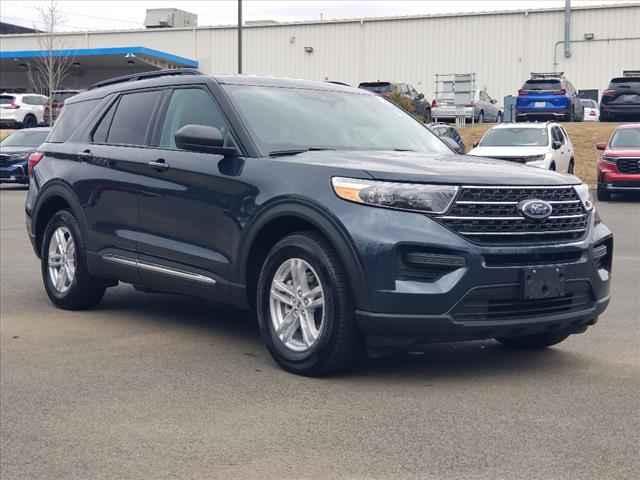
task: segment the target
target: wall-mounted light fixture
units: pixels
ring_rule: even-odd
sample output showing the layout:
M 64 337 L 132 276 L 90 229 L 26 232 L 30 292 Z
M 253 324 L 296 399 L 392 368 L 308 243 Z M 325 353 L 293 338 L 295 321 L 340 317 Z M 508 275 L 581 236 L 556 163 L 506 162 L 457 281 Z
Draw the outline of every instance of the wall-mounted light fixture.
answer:
M 584 35 L 584 39 L 588 41 L 590 40 L 594 40 L 595 38 L 595 34 L 593 33 L 585 33 Z
M 314 48 L 310 46 L 306 46 L 305 48 L 304 46 L 304 51 L 309 54 L 313 53 L 314 52 Z

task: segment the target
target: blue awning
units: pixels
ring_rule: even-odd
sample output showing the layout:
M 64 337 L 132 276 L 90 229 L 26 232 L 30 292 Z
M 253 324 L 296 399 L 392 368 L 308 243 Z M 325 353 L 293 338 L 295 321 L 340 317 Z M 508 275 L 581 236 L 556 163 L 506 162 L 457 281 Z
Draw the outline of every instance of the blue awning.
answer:
M 183 67 L 198 68 L 198 61 L 161 51 L 145 47 L 134 46 L 132 47 L 92 48 L 88 49 L 64 49 L 52 50 L 51 55 L 58 57 L 70 57 L 74 58 L 89 57 L 120 56 L 147 57 L 152 59 L 169 63 L 179 67 Z M 16 60 L 34 58 L 39 58 L 50 55 L 47 50 L 20 50 L 16 51 L 0 51 L 0 60 Z

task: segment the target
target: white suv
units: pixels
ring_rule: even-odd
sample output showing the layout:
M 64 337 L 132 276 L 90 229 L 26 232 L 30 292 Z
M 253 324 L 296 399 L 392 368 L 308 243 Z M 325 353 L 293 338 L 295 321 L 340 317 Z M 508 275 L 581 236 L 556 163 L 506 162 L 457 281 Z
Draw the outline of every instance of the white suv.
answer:
M 48 101 L 47 97 L 43 95 L 27 93 L 2 93 L 0 96 L 0 126 L 15 128 L 29 128 L 36 127 L 44 123 L 44 113 L 45 107 Z
M 494 158 L 521 163 L 528 165 L 560 172 L 573 174 L 575 166 L 574 148 L 566 131 L 561 125 L 551 122 L 544 123 L 506 123 L 498 125 L 488 130 L 481 139 L 468 154 L 477 156 Z

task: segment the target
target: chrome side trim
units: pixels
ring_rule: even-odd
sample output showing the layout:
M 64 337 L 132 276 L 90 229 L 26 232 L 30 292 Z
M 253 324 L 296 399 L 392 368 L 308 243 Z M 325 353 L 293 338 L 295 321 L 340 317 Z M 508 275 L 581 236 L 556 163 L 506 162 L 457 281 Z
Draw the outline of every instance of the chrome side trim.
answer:
M 109 254 L 101 256 L 106 261 L 116 263 L 143 269 L 145 270 L 168 275 L 211 285 L 215 285 L 216 281 L 212 278 L 207 276 L 191 272 L 188 272 L 142 261 L 129 259 L 115 255 Z
M 494 185 L 463 185 L 462 188 L 473 189 L 572 189 L 580 184 L 572 184 L 570 185 L 550 185 L 534 186 L 506 185 L 502 185 L 498 186 Z

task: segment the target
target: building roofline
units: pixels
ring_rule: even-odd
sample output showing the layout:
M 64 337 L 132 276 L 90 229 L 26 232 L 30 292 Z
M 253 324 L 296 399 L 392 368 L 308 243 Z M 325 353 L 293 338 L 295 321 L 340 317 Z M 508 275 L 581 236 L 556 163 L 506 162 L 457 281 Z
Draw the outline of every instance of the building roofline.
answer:
M 377 22 L 436 19 L 440 18 L 488 16 L 493 15 L 515 15 L 558 12 L 564 12 L 564 7 L 549 7 L 543 8 L 508 10 L 484 11 L 449 13 L 442 13 L 400 16 L 370 17 L 336 19 L 284 22 L 262 25 L 245 24 L 242 29 L 256 29 L 335 24 L 370 23 Z M 236 29 L 238 25 L 214 25 L 212 26 L 157 28 L 122 29 L 106 30 L 56 32 L 56 35 L 75 35 L 89 33 L 111 34 L 136 32 L 134 33 L 168 31 L 218 30 Z M 636 0 L 621 3 L 581 6 L 572 7 L 572 11 L 581 11 L 640 7 L 640 1 Z M 0 38 L 32 36 L 48 35 L 46 33 L 38 34 L 12 34 L 0 35 Z

